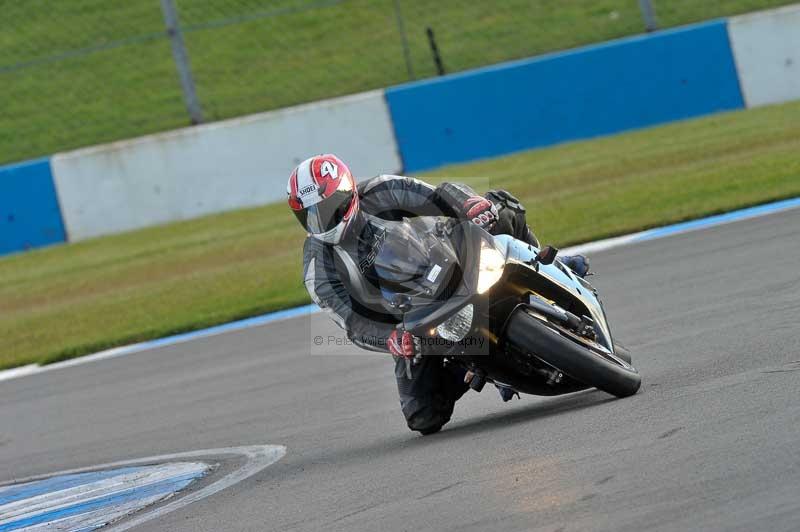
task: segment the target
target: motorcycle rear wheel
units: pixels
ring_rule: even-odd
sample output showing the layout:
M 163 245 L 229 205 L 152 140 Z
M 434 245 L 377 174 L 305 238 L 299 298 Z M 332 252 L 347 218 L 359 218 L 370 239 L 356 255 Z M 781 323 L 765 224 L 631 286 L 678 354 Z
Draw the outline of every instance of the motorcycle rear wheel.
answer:
M 506 339 L 517 347 L 536 356 L 548 364 L 579 381 L 621 398 L 634 395 L 641 386 L 641 375 L 631 366 L 625 367 L 608 359 L 560 333 L 555 325 L 533 316 L 519 309 L 510 317 L 506 331 Z

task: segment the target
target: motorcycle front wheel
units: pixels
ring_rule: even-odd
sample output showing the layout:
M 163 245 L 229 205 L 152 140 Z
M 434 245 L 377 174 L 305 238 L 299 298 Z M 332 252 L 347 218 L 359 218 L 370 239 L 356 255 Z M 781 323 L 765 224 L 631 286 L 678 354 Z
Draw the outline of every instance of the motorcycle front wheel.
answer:
M 506 330 L 506 341 L 513 343 L 516 347 L 537 357 L 551 366 L 579 381 L 621 398 L 634 395 L 641 386 L 641 377 L 635 368 L 629 365 L 625 367 L 593 351 L 570 337 L 555 325 L 520 309 L 510 317 Z

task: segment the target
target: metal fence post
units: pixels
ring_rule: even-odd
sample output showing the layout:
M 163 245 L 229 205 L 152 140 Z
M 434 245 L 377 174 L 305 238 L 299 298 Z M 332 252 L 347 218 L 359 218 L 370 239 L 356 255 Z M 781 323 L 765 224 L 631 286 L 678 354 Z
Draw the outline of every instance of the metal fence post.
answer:
M 400 6 L 400 0 L 394 0 L 394 9 L 399 32 L 401 36 L 401 39 L 404 56 L 408 74 L 410 80 L 414 80 L 415 76 L 411 60 L 409 46 L 404 25 L 404 21 Z
M 647 32 L 652 32 L 658 29 L 658 27 L 655 10 L 651 0 L 639 0 L 640 9 L 645 23 L 645 27 Z
M 203 122 L 202 110 L 196 92 L 189 61 L 178 19 L 177 11 L 173 0 L 160 0 L 174 59 L 176 64 L 187 109 L 193 124 L 199 124 Z
M 434 32 L 431 27 L 426 27 L 426 33 L 428 38 L 429 44 L 436 68 L 439 76 L 442 76 L 446 74 L 445 70 L 439 49 L 436 41 Z

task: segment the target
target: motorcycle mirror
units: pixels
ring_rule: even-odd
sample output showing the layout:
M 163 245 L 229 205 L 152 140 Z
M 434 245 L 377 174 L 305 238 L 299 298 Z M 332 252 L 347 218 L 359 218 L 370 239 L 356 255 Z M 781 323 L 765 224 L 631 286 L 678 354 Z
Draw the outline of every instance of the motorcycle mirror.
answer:
M 558 249 L 552 246 L 546 246 L 537 253 L 535 258 L 536 262 L 546 265 L 550 265 L 554 262 L 559 251 Z

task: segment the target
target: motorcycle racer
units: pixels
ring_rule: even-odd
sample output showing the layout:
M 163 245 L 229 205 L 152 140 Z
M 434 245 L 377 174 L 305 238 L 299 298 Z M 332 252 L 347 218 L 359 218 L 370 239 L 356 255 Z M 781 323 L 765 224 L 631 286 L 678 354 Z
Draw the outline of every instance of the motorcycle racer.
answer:
M 303 251 L 304 283 L 311 297 L 347 335 L 352 342 L 364 349 L 392 353 L 396 364 L 395 372 L 402 411 L 410 429 L 426 434 L 438 431 L 451 417 L 455 402 L 468 390 L 463 369 L 444 365 L 439 357 L 424 357 L 425 347 L 419 338 L 404 330 L 395 316 L 388 315 L 370 302 L 370 298 L 381 298 L 373 264 L 386 236 L 380 221 L 396 221 L 415 216 L 446 216 L 471 221 L 492 234 L 507 234 L 538 247 L 538 241 L 526 222 L 525 209 L 515 197 L 503 190 L 492 190 L 483 197 L 464 184 L 447 183 L 434 187 L 415 178 L 391 175 L 380 175 L 357 183 L 347 165 L 335 155 L 325 154 L 309 158 L 298 165 L 291 174 L 287 188 L 289 206 L 308 234 Z M 580 276 L 588 274 L 588 259 L 579 256 L 558 258 Z M 501 389 L 503 400 L 511 399 L 508 390 Z

